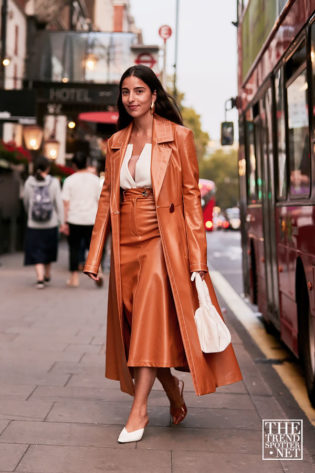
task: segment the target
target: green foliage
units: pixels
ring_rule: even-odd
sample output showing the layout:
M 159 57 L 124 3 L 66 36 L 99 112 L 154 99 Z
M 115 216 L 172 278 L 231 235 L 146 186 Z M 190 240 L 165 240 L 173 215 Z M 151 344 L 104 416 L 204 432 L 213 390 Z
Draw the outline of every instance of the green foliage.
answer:
M 235 206 L 237 206 L 239 198 L 238 175 L 238 169 L 237 150 L 232 150 L 228 153 L 227 153 L 219 148 L 209 159 L 204 159 L 199 163 L 200 177 L 203 178 L 213 180 L 216 185 L 216 204 L 223 209 Z
M 177 90 L 176 102 L 178 105 L 182 115 L 184 125 L 192 130 L 194 134 L 196 149 L 197 157 L 199 162 L 203 159 L 206 153 L 209 140 L 210 140 L 209 134 L 203 130 L 201 124 L 200 115 L 196 112 L 194 108 L 184 106 L 183 103 L 185 96 L 185 94 Z M 167 89 L 168 93 L 173 94 L 172 83 L 173 78 L 170 76 L 168 79 L 168 85 Z
M 197 157 L 199 162 L 204 158 L 210 138 L 208 133 L 202 130 L 201 124 L 200 117 L 193 108 L 183 107 L 182 110 L 182 114 L 184 125 L 191 129 L 193 131 L 195 140 L 196 149 Z

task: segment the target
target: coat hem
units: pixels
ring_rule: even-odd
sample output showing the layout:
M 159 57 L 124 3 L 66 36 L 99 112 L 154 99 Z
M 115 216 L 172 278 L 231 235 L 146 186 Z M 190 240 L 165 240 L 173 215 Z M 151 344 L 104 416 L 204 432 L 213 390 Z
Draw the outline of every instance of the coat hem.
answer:
M 186 364 L 180 363 L 182 362 L 176 363 L 166 363 L 142 361 L 134 361 L 132 362 L 128 362 L 127 365 L 129 367 L 147 367 L 166 368 L 178 368 L 182 367 L 183 368 L 187 367 L 187 362 Z

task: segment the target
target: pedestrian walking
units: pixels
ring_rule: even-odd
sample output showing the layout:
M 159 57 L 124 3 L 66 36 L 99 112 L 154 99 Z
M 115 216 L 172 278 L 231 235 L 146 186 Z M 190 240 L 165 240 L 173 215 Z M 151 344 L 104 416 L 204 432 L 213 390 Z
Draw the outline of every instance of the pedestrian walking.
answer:
M 198 306 L 196 290 L 191 281 L 191 273 L 197 272 L 205 279 L 213 301 L 219 309 L 207 268 L 207 247 L 198 184 L 198 168 L 192 132 L 183 126 L 181 116 L 175 103 L 167 94 L 153 71 L 145 66 L 137 65 L 130 68 L 123 74 L 119 87 L 118 108 L 119 112 L 118 131 L 109 139 L 106 160 L 107 172 L 101 195 L 89 252 L 84 271 L 96 281 L 105 239 L 110 226 L 112 233 L 112 257 L 109 286 L 106 352 L 106 377 L 120 381 L 121 390 L 135 396 L 127 422 L 118 439 L 122 443 L 140 440 L 148 422 L 147 401 L 156 376 L 161 383 L 170 402 L 170 416 L 173 424 L 178 424 L 185 418 L 187 411 L 183 396 L 184 383 L 171 373 L 170 367 L 191 372 L 196 394 L 201 395 L 214 392 L 216 387 L 236 382 L 243 379 L 231 344 L 221 353 L 204 354 L 201 350 L 193 314 Z
M 60 230 L 64 231 L 64 216 L 60 184 L 57 178 L 52 177 L 49 173 L 50 169 L 50 163 L 48 159 L 44 157 L 40 157 L 35 161 L 34 168 L 34 176 L 29 176 L 25 183 L 24 190 L 24 204 L 27 214 L 27 225 L 25 243 L 25 254 L 24 265 L 35 265 L 37 281 L 36 286 L 39 289 L 43 289 L 48 282 L 49 284 L 51 277 L 51 263 L 57 261 L 58 241 L 58 227 L 60 224 Z
M 69 255 L 69 264 L 70 276 L 67 282 L 68 287 L 79 287 L 79 267 L 82 262 L 83 254 L 89 247 L 91 236 L 97 210 L 99 197 L 100 193 L 99 188 L 99 177 L 94 173 L 87 169 L 87 155 L 83 152 L 77 152 L 72 161 L 76 169 L 75 173 L 65 179 L 62 194 L 64 205 L 65 223 L 65 232 L 68 237 Z M 102 285 L 102 276 L 100 275 L 96 285 Z

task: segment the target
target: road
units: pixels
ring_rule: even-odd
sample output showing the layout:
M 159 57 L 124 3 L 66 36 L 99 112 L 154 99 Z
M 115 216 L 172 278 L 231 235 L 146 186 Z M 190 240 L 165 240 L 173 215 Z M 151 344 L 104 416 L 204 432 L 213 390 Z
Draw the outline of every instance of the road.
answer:
M 220 272 L 237 292 L 241 295 L 243 291 L 242 276 L 241 251 L 240 233 L 236 231 L 216 231 L 211 233 L 207 233 L 208 256 L 208 260 L 210 267 Z

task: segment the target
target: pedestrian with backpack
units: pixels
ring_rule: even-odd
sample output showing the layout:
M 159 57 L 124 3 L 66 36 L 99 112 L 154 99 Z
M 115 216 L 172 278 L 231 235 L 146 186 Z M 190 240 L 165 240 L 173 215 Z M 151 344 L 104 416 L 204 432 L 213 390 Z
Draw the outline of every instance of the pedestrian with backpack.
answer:
M 34 175 L 28 177 L 25 183 L 24 192 L 24 204 L 27 215 L 27 226 L 25 242 L 25 265 L 35 265 L 37 279 L 36 288 L 43 289 L 46 283 L 49 283 L 51 278 L 51 263 L 57 261 L 58 241 L 58 226 L 62 232 L 64 230 L 64 216 L 60 185 L 59 180 L 49 175 L 50 167 L 50 161 L 41 155 L 36 161 L 34 165 Z

